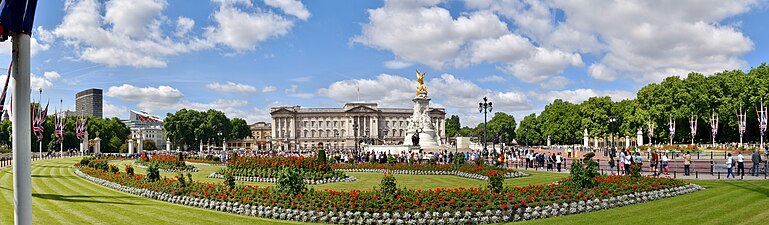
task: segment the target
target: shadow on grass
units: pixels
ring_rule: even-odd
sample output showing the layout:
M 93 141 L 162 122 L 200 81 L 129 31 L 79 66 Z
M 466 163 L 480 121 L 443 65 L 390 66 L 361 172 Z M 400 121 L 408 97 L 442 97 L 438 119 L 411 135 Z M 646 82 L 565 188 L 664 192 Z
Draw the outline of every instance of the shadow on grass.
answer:
M 96 199 L 106 199 L 111 200 L 133 198 L 137 198 L 130 196 L 96 196 L 74 195 L 68 195 L 46 194 L 38 194 L 32 193 L 33 197 L 38 198 L 50 200 L 69 202 L 82 203 L 97 203 L 110 204 L 133 205 L 141 205 L 143 204 L 138 204 L 126 202 L 112 201 L 102 201 Z
M 726 182 L 724 183 L 741 189 L 752 191 L 756 193 L 764 195 L 768 197 L 769 197 L 769 188 L 759 185 L 754 182 Z
M 76 177 L 71 176 L 53 175 L 32 175 L 33 178 L 47 178 L 64 179 L 73 179 Z

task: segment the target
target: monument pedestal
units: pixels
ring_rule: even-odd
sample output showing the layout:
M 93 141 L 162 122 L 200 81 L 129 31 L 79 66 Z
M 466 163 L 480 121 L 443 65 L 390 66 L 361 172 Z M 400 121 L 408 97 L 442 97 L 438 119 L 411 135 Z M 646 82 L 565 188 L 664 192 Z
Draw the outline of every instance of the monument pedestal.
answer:
M 428 111 L 430 98 L 427 95 L 427 91 L 418 93 L 420 94 L 412 100 L 414 104 L 414 110 L 409 122 L 407 131 L 404 140 L 403 144 L 409 146 L 413 145 L 412 136 L 417 133 L 419 133 L 419 146 L 424 147 L 435 147 L 439 146 L 438 137 L 436 133 L 434 125 Z

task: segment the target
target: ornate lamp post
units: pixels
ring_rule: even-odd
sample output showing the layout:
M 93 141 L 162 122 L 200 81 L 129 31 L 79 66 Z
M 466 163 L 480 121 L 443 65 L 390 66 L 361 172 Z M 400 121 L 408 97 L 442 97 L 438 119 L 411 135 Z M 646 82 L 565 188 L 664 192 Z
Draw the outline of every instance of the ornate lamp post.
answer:
M 488 151 L 487 148 L 486 136 L 487 128 L 486 130 L 487 118 L 487 113 L 492 111 L 493 109 L 492 102 L 488 101 L 487 97 L 484 97 L 482 102 L 479 103 L 479 113 L 483 113 L 484 115 L 484 129 L 483 146 L 483 151 Z
M 611 147 L 611 151 L 613 155 L 616 151 L 615 142 L 615 129 L 614 123 L 618 120 L 614 117 L 613 113 L 610 117 L 609 122 L 610 122 L 609 127 L 611 135 L 612 140 L 610 141 L 612 142 Z
M 220 130 L 218 133 L 217 131 L 217 136 L 218 136 L 220 140 L 222 145 L 221 145 L 222 147 L 222 151 L 223 149 L 223 143 L 222 136 L 223 134 Z

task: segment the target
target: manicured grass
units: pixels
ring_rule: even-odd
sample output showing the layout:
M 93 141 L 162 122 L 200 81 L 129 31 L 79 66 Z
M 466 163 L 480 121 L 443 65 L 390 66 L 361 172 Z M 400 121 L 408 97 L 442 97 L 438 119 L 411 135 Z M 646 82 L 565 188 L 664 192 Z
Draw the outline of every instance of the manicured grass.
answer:
M 76 158 L 42 161 L 33 162 L 33 223 L 38 224 L 300 224 L 296 223 L 249 217 L 184 206 L 153 200 L 116 191 L 91 183 L 74 175 L 71 165 L 78 160 Z M 520 224 L 736 224 L 764 224 L 769 218 L 769 181 L 695 181 L 707 188 L 706 190 L 671 198 L 603 211 L 524 222 Z M 396 175 L 400 186 L 412 188 L 459 187 L 480 187 L 485 182 L 449 176 L 430 176 Z M 13 224 L 12 169 L 0 170 L 0 224 Z M 377 173 L 352 173 L 361 180 L 357 182 L 320 185 L 315 189 L 367 189 L 378 185 L 382 175 Z M 559 180 L 564 174 L 527 171 L 532 177 L 509 179 L 505 180 L 505 185 L 524 186 L 530 183 L 543 184 Z

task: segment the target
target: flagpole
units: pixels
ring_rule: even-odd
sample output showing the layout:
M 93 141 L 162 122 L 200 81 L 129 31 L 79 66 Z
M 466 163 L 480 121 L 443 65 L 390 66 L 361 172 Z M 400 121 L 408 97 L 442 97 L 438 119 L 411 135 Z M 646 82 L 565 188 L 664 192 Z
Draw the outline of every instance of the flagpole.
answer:
M 31 127 L 30 98 L 29 94 L 23 94 L 30 92 L 30 34 L 20 33 L 12 34 L 13 61 L 12 74 L 14 81 L 14 89 L 15 93 L 12 97 L 12 112 L 13 116 L 12 123 L 13 172 L 14 214 L 14 218 L 15 224 L 32 224 L 31 161 Z
M 43 91 L 41 87 L 39 90 L 39 100 L 38 109 L 39 107 L 38 114 L 39 120 L 41 124 L 38 125 L 42 128 L 43 127 L 44 127 L 42 123 L 43 120 L 42 115 L 42 91 Z M 43 142 L 42 138 L 38 138 L 39 146 L 39 158 L 41 159 L 43 158 L 42 149 L 42 142 Z M 42 134 L 42 129 L 41 132 Z
M 63 122 L 65 118 L 66 120 L 66 113 L 67 112 L 63 111 L 63 99 L 60 99 L 60 109 L 62 109 L 61 115 L 58 116 L 60 117 L 59 121 L 56 122 L 59 123 L 60 129 L 60 135 L 59 139 L 60 145 L 60 153 L 61 157 L 64 157 L 63 152 L 63 148 L 64 128 L 64 124 Z

